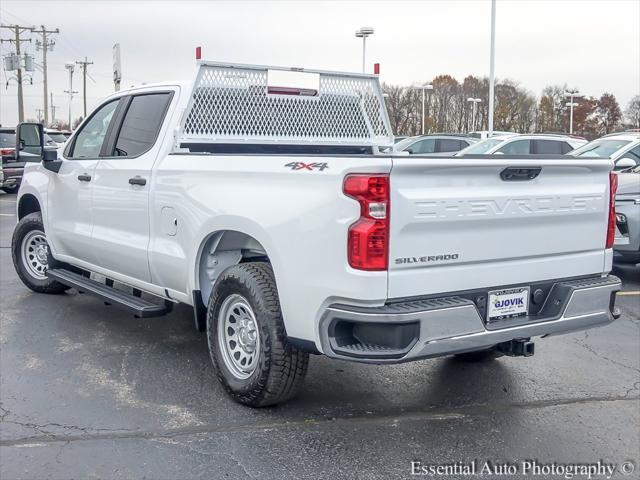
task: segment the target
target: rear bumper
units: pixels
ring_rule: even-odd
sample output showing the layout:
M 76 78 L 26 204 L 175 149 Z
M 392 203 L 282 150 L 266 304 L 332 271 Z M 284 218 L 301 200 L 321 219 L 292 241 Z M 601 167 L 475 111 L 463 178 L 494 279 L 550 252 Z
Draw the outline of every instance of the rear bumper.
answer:
M 614 276 L 561 281 L 554 283 L 541 309 L 534 315 L 487 324 L 483 319 L 476 303 L 468 298 L 456 296 L 399 302 L 373 308 L 353 307 L 345 305 L 331 305 L 324 313 L 320 322 L 320 336 L 324 353 L 330 357 L 368 363 L 398 363 L 483 349 L 510 340 L 561 334 L 606 325 L 614 320 L 615 293 L 621 289 L 621 281 Z

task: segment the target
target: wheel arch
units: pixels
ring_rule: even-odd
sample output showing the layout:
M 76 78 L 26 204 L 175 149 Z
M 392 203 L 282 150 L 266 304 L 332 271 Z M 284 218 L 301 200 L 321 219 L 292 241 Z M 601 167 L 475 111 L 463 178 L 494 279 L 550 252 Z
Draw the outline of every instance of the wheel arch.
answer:
M 40 203 L 35 195 L 28 193 L 21 196 L 18 202 L 18 220 L 20 220 L 27 215 L 33 213 L 38 212 L 42 212 L 42 209 Z
M 236 264 L 249 261 L 271 261 L 267 250 L 261 242 L 252 235 L 241 231 L 228 229 L 211 232 L 201 241 L 196 256 L 194 272 L 194 282 L 195 288 L 193 301 L 195 310 L 201 309 L 201 314 L 196 313 L 196 327 L 200 330 L 204 329 L 203 311 L 205 313 L 208 300 L 216 280 L 225 269 Z

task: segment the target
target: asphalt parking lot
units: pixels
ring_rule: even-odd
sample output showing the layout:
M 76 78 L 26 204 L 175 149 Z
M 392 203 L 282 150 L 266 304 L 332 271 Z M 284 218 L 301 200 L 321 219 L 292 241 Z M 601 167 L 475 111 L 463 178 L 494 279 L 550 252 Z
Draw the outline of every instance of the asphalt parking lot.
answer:
M 293 401 L 279 407 L 255 410 L 239 406 L 226 397 L 213 374 L 204 335 L 194 331 L 191 309 L 180 307 L 167 317 L 138 320 L 89 296 L 72 293 L 55 296 L 34 294 L 20 283 L 11 263 L 10 240 L 15 220 L 15 195 L 0 194 L 0 479 L 26 478 L 335 478 L 410 478 L 412 461 L 433 464 L 479 461 L 516 464 L 528 458 L 543 463 L 633 463 L 637 469 L 629 476 L 617 470 L 612 478 L 640 478 L 640 295 L 640 267 L 616 268 L 615 273 L 623 279 L 625 294 L 617 298 L 624 315 L 612 325 L 599 329 L 537 341 L 534 358 L 504 358 L 486 364 L 467 364 L 448 358 L 391 366 L 368 366 L 312 357 L 303 393 Z M 491 474 L 481 478 L 506 478 Z

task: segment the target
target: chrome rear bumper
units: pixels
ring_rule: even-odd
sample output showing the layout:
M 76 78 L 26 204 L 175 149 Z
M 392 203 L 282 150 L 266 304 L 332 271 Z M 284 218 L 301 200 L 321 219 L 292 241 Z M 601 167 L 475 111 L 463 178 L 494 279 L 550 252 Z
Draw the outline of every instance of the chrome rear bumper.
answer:
M 488 324 L 482 318 L 477 305 L 470 299 L 457 296 L 400 302 L 372 308 L 341 305 L 331 305 L 322 316 L 320 323 L 320 334 L 323 352 L 330 357 L 369 363 L 397 363 L 483 349 L 511 340 L 562 334 L 591 328 L 608 324 L 614 320 L 615 293 L 621 289 L 621 281 L 615 275 L 555 282 L 540 311 L 534 315 Z

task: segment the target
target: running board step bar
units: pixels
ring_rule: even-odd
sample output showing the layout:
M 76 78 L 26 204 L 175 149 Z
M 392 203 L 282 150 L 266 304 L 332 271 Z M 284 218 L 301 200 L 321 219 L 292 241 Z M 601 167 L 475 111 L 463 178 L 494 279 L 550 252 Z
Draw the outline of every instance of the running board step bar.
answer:
M 63 269 L 51 269 L 47 271 L 47 276 L 63 284 L 77 289 L 79 292 L 94 295 L 102 299 L 105 303 L 123 308 L 131 312 L 138 318 L 145 318 L 165 315 L 171 311 L 172 303 L 165 301 L 164 305 L 155 304 L 141 298 L 116 289 L 111 286 L 96 281 L 77 273 Z

